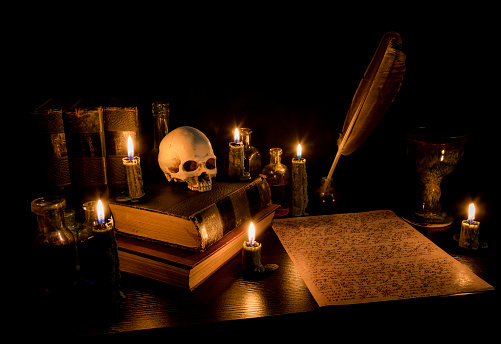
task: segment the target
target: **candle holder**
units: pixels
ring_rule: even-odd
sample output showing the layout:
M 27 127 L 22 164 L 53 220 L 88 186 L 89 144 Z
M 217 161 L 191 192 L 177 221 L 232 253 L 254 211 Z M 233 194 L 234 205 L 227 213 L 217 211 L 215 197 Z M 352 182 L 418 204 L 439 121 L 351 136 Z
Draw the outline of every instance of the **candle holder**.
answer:
M 468 139 L 468 135 L 463 135 L 457 136 L 440 134 L 427 128 L 417 128 L 413 131 L 406 134 L 407 148 L 407 155 L 415 169 L 418 179 L 417 197 L 413 209 L 402 216 L 406 221 L 412 224 L 425 227 L 445 227 L 450 225 L 453 221 L 453 216 L 441 210 L 441 190 L 440 185 L 443 179 L 452 172 L 462 157 L 465 143 Z

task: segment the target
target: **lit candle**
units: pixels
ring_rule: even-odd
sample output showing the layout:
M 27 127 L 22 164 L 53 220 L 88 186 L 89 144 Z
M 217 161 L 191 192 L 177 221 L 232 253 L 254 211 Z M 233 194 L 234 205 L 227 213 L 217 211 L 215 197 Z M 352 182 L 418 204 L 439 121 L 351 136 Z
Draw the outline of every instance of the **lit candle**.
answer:
M 291 214 L 294 216 L 301 216 L 305 215 L 305 211 L 308 205 L 307 181 L 306 164 L 306 159 L 302 158 L 302 148 L 300 144 L 298 144 L 297 149 L 297 158 L 292 158 L 292 201 Z
M 232 178 L 239 178 L 243 175 L 244 169 L 244 146 L 242 142 L 240 142 L 240 137 L 238 129 L 235 129 L 234 134 L 234 141 L 229 143 L 229 148 L 228 171 L 228 175 Z
M 459 246 L 463 248 L 472 249 L 476 250 L 479 246 L 479 241 L 478 239 L 480 222 L 475 221 L 475 207 L 472 202 L 469 206 L 468 215 L 468 219 L 462 221 L 459 242 Z
M 251 275 L 257 273 L 261 273 L 265 271 L 265 267 L 261 263 L 261 244 L 255 241 L 255 228 L 253 223 L 251 222 L 249 226 L 248 235 L 248 241 L 244 241 L 243 245 L 242 254 L 242 270 L 245 275 Z
M 92 209 L 95 203 L 95 215 L 97 218 L 97 224 L 95 221 L 89 238 L 86 243 L 79 248 L 79 255 L 82 255 L 81 268 L 83 279 L 89 284 L 94 296 L 102 302 L 118 303 L 122 297 L 120 290 L 120 279 L 119 260 L 115 235 L 114 230 L 114 221 L 112 217 L 106 218 L 103 203 L 100 199 L 98 202 L 89 202 L 83 205 Z
M 128 156 L 122 159 L 125 169 L 127 177 L 129 196 L 133 201 L 138 199 L 144 195 L 142 175 L 140 164 L 140 158 L 134 155 L 133 143 L 130 135 L 129 134 L 127 146 Z

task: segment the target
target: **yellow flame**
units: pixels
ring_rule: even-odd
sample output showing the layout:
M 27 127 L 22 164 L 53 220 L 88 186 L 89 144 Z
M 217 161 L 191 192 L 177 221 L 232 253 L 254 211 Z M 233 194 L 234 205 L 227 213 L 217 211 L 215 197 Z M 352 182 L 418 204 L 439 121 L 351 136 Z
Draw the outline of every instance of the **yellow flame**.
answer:
M 249 226 L 248 237 L 248 242 L 252 245 L 254 244 L 255 238 L 255 228 L 253 222 L 251 222 Z
M 472 204 L 469 204 L 468 217 L 468 221 L 471 222 L 474 220 L 475 216 L 475 208 L 474 203 L 470 203 Z
M 133 142 L 131 137 L 130 135 L 128 136 L 127 149 L 128 153 L 127 154 L 129 159 L 132 160 L 134 156 Z
M 102 224 L 104 221 L 105 217 L 104 213 L 104 209 L 103 204 L 101 200 L 98 200 L 96 209 L 97 213 L 97 218 L 99 223 Z
M 299 160 L 302 156 L 302 148 L 300 144 L 298 144 L 297 149 L 297 157 Z

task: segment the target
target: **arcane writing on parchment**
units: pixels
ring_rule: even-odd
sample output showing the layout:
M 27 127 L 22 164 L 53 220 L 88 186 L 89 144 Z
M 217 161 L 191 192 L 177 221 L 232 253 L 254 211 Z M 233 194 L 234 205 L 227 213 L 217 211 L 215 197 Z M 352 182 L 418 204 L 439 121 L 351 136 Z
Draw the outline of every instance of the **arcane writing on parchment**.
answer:
M 486 283 L 390 211 L 383 210 L 361 213 L 332 215 L 278 220 L 273 223 L 273 228 L 317 301 L 320 305 L 345 304 L 358 303 L 452 294 L 492 288 Z

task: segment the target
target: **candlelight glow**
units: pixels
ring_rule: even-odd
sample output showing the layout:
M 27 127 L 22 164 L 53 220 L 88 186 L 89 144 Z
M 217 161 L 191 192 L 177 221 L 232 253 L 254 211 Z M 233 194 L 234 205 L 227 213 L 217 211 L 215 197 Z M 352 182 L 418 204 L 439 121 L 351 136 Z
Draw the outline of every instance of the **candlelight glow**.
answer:
M 297 158 L 300 159 L 301 159 L 302 155 L 302 148 L 300 144 L 298 144 L 297 149 Z
M 472 202 L 469 206 L 468 215 L 468 221 L 470 224 L 473 223 L 473 222 L 475 218 L 475 207 L 473 203 Z
M 133 143 L 130 134 L 128 137 L 127 149 L 128 153 L 127 153 L 129 160 L 132 160 L 134 156 L 134 154 Z
M 234 132 L 234 142 L 237 143 L 240 141 L 239 131 L 237 127 Z
M 253 245 L 255 240 L 255 228 L 253 222 L 251 222 L 249 227 L 248 236 L 248 242 L 251 244 L 249 245 Z
M 103 223 L 105 219 L 104 212 L 104 208 L 101 200 L 98 200 L 96 209 L 97 213 L 97 215 L 98 223 L 101 224 Z

